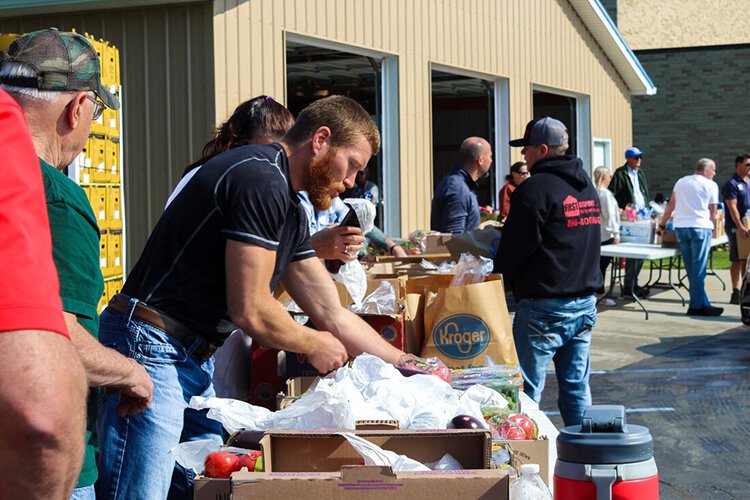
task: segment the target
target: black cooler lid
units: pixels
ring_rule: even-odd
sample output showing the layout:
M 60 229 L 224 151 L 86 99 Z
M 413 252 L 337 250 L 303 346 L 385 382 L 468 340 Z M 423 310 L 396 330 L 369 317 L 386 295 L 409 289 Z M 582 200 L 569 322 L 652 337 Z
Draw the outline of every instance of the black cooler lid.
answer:
M 647 427 L 635 425 L 628 425 L 626 421 L 625 407 L 621 405 L 594 405 L 585 410 L 581 425 L 563 427 L 557 438 L 557 459 L 572 463 L 593 464 L 616 464 L 633 463 L 647 460 L 653 457 L 653 440 Z

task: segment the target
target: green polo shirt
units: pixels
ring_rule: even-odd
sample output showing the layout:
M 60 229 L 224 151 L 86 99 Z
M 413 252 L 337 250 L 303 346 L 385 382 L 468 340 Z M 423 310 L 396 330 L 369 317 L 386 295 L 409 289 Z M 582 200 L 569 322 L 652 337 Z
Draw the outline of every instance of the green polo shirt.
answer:
M 98 337 L 98 318 L 97 307 L 104 288 L 104 284 L 99 264 L 99 250 L 100 234 L 94 213 L 83 189 L 60 171 L 40 159 L 44 183 L 53 247 L 53 257 L 58 273 L 63 310 L 76 316 L 79 323 L 94 337 Z M 86 446 L 84 462 L 76 488 L 94 484 L 97 478 L 95 437 L 96 409 L 98 402 L 98 391 L 92 388 L 88 403 Z

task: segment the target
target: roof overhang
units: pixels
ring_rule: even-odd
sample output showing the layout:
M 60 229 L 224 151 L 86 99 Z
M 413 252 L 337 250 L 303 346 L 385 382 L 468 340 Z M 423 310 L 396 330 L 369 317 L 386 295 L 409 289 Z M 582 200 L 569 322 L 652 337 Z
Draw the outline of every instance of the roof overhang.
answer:
M 633 52 L 622 37 L 619 31 L 601 4 L 598 0 L 568 0 L 580 17 L 596 41 L 613 64 L 627 85 L 632 95 L 656 95 L 657 89 Z
M 201 0 L 0 0 L 0 18 L 16 17 L 28 15 L 52 14 L 79 11 L 104 10 L 173 4 L 194 3 Z

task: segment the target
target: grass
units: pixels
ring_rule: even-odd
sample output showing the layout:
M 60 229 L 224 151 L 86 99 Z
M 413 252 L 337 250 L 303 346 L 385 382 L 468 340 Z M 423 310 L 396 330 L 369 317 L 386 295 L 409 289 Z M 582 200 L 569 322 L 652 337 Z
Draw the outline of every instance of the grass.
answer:
M 713 270 L 726 270 L 731 268 L 731 263 L 729 257 L 728 245 L 716 247 L 713 250 Z M 658 261 L 649 261 L 648 264 L 651 268 L 658 268 Z M 680 262 L 680 269 L 684 269 L 684 265 L 681 259 Z

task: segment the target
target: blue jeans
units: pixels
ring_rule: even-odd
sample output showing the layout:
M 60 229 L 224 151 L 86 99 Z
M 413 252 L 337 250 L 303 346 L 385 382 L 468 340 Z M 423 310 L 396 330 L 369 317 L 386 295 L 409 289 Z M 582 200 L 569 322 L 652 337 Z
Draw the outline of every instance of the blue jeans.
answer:
M 552 360 L 555 365 L 555 371 L 559 387 L 558 406 L 566 426 L 579 424 L 585 409 L 592 404 L 591 394 L 589 385 L 591 332 L 596 322 L 596 300 L 594 295 L 580 298 L 565 298 L 523 299 L 519 301 L 513 325 L 513 333 L 517 352 L 524 380 L 524 392 L 535 401 L 539 402 L 544 388 L 547 368 Z
M 705 284 L 706 268 L 711 246 L 712 230 L 700 228 L 675 228 L 676 235 L 689 283 L 690 302 L 689 307 L 693 309 L 699 309 L 711 305 L 705 292 Z
M 116 392 L 100 402 L 97 426 L 100 449 L 99 478 L 96 484 L 97 497 L 109 499 L 152 499 L 179 498 L 192 499 L 192 474 L 177 466 L 170 450 L 181 442 L 199 439 L 213 439 L 222 443 L 220 423 L 206 418 L 205 411 L 198 412 L 187 408 L 192 395 L 211 397 L 215 395 L 212 383 L 213 359 L 202 360 L 191 354 L 192 347 L 187 349 L 162 330 L 132 318 L 132 312 L 138 301 L 132 298 L 126 312 L 120 313 L 105 310 L 100 317 L 99 341 L 142 364 L 154 383 L 153 403 L 146 411 L 134 416 L 119 417 L 116 412 L 119 397 Z

